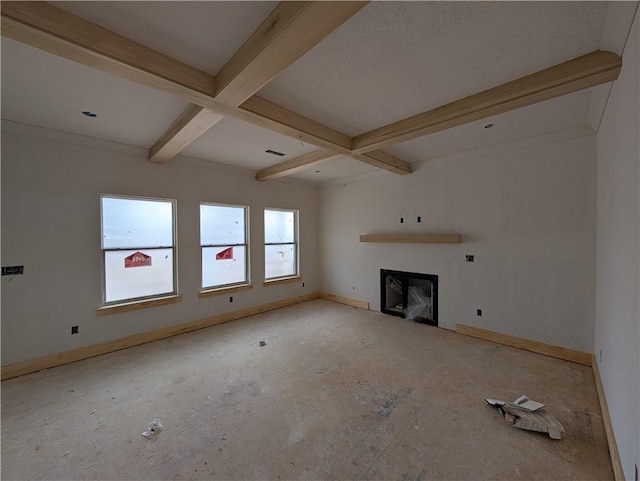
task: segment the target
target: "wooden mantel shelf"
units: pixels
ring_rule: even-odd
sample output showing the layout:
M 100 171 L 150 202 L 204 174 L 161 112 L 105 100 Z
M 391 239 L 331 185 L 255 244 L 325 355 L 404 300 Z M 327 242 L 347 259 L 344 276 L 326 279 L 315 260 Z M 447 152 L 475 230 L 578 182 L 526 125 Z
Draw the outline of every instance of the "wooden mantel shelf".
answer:
M 372 234 L 360 235 L 360 242 L 381 243 L 441 243 L 456 244 L 461 242 L 460 234 L 448 233 L 450 234 Z

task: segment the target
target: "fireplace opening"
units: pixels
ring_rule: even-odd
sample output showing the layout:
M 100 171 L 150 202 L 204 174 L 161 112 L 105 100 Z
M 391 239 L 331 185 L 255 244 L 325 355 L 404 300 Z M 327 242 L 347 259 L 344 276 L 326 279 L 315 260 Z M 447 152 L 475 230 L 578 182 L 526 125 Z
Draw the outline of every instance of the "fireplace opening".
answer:
M 438 285 L 438 275 L 406 272 L 381 269 L 380 273 L 381 295 L 381 312 L 436 326 L 438 325 L 438 303 L 437 299 Z

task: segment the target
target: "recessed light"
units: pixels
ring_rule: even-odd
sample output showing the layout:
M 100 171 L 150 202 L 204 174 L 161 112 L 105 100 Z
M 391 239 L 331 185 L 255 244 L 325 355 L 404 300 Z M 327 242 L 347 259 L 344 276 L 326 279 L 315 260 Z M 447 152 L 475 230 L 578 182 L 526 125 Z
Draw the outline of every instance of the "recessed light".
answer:
M 93 118 L 97 117 L 97 114 L 94 113 L 90 111 L 83 111 L 82 114 L 88 117 Z
M 483 126 L 485 127 L 483 128 L 487 129 L 491 128 L 495 125 L 493 123 L 489 123 Z

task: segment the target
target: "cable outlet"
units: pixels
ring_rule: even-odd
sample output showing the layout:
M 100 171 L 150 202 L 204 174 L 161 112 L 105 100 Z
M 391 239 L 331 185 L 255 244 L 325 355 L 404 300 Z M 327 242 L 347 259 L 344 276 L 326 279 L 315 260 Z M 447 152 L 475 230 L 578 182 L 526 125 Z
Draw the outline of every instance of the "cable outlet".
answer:
M 71 332 L 72 336 L 74 334 L 78 334 L 79 332 L 79 326 L 72 326 L 71 328 Z

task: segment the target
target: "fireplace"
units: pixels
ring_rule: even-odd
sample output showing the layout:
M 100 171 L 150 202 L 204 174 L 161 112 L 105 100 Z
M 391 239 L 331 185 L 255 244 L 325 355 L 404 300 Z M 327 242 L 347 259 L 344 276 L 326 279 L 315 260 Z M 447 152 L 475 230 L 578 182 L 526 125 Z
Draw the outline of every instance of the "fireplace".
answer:
M 438 302 L 437 298 L 438 288 L 438 275 L 415 273 L 381 269 L 380 274 L 381 296 L 381 312 L 392 315 L 401 317 L 436 326 L 438 325 Z

